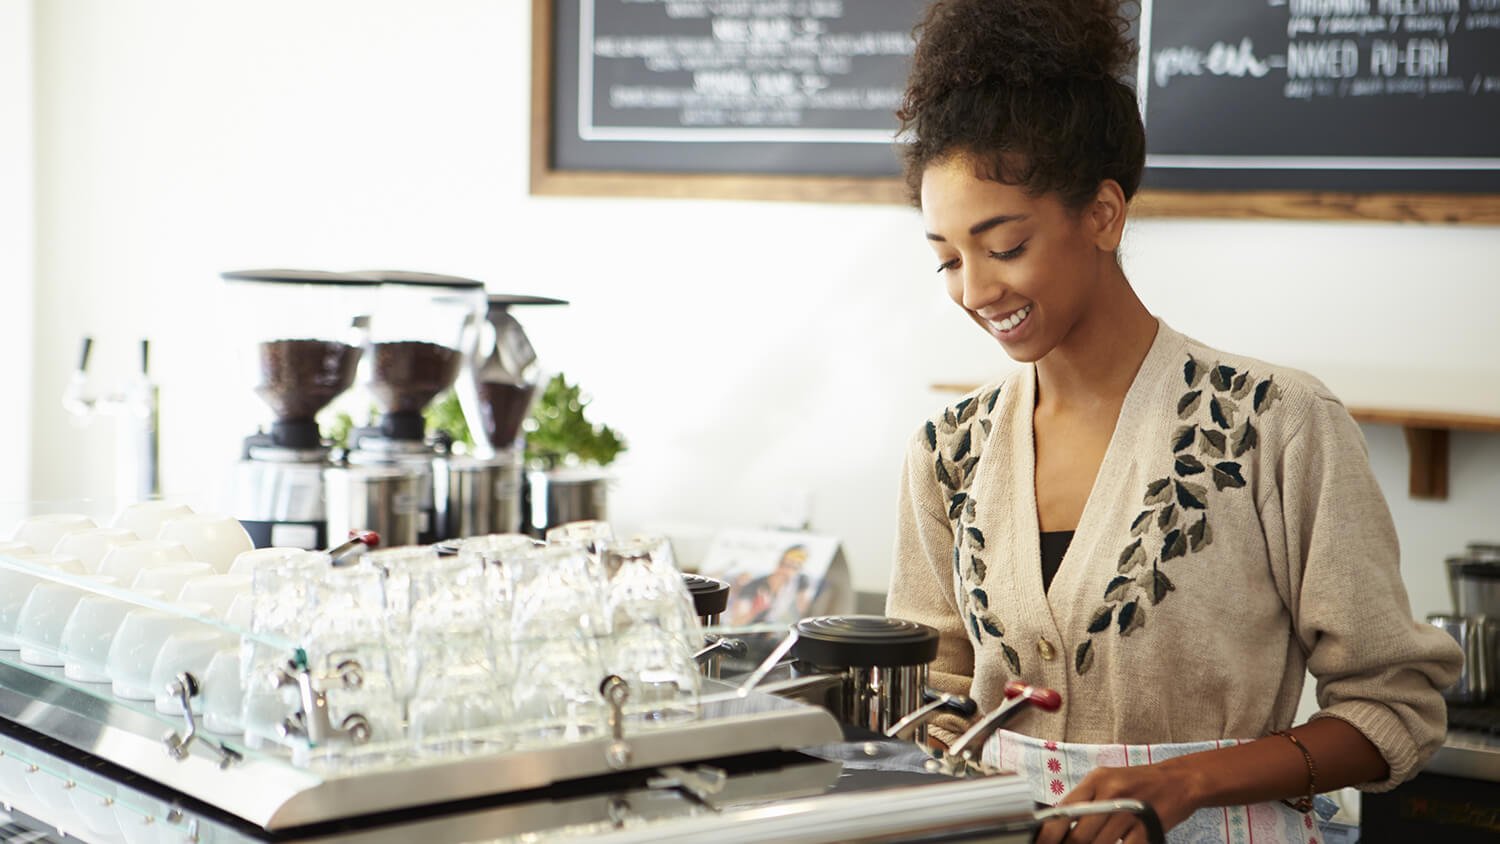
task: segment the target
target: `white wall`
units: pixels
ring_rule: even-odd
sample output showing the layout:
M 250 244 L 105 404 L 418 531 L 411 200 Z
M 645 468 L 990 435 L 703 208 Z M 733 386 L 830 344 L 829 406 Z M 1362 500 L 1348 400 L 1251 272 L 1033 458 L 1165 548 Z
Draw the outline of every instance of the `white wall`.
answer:
M 32 0 L 0 0 L 0 362 L 0 390 L 6 398 L 0 414 L 0 501 L 24 502 L 29 490 L 28 446 L 31 426 L 30 404 L 26 399 L 31 390 L 35 230 L 34 226 L 33 161 L 34 122 L 33 105 Z
M 169 493 L 209 496 L 259 413 L 246 381 L 232 377 L 234 314 L 215 307 L 219 270 L 257 266 L 402 267 L 487 278 L 492 289 L 562 296 L 576 304 L 523 317 L 544 358 L 595 393 L 594 415 L 630 437 L 613 502 L 619 522 L 750 526 L 771 520 L 788 493 L 807 492 L 814 528 L 844 537 L 859 588 L 884 588 L 893 529 L 895 485 L 904 442 L 923 417 L 947 399 L 926 389 L 934 381 L 988 380 L 1011 365 L 944 297 L 914 212 L 903 208 L 709 202 L 534 198 L 527 195 L 529 4 L 522 1 L 201 3 L 189 0 L 67 0 L 38 7 L 40 235 L 33 494 L 52 498 L 106 493 L 109 443 L 102 431 L 69 429 L 56 403 L 83 329 L 118 349 L 146 332 L 160 345 L 165 480 Z M 1314 370 L 1352 398 L 1401 400 L 1440 390 L 1443 403 L 1500 414 L 1500 366 L 1491 325 L 1500 308 L 1500 233 L 1496 229 L 1339 224 L 1140 221 L 1130 228 L 1125 263 L 1147 303 L 1177 327 L 1210 343 Z M 1451 501 L 1418 505 L 1405 500 L 1405 453 L 1398 430 L 1368 429 L 1372 458 L 1398 517 L 1417 612 L 1446 605 L 1440 557 L 1469 539 L 1494 534 L 1491 515 L 1500 504 L 1500 437 L 1456 435 Z

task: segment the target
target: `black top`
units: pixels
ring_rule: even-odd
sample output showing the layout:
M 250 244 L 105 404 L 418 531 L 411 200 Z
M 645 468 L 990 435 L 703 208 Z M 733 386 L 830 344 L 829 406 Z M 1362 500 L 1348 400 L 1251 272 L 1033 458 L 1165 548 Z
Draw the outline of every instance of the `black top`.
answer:
M 694 574 L 682 574 L 684 583 L 693 599 L 697 616 L 704 617 L 722 614 L 727 607 L 730 585 L 718 579 Z
M 801 620 L 795 625 L 799 636 L 792 652 L 798 661 L 824 667 L 882 666 L 895 667 L 927 664 L 937 657 L 939 634 L 935 629 L 916 622 L 888 617 L 852 615 L 815 617 Z
M 1044 590 L 1050 590 L 1050 585 L 1058 572 L 1076 531 L 1040 532 L 1040 549 Z

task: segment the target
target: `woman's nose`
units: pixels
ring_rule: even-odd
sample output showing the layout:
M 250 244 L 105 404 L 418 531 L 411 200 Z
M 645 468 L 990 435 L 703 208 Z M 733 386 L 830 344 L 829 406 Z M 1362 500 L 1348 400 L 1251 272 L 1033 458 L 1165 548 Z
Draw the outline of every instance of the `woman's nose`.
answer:
M 990 269 L 980 265 L 976 266 L 976 262 L 966 262 L 962 269 L 962 304 L 966 310 L 976 311 L 1003 298 L 1008 290 Z

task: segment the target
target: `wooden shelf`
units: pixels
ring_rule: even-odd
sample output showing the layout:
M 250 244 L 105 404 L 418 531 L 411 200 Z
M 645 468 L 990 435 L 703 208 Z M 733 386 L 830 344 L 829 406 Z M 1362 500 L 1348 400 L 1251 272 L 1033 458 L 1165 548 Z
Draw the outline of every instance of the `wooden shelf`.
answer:
M 1449 433 L 1453 430 L 1500 434 L 1500 416 L 1361 406 L 1348 407 L 1352 417 L 1359 423 L 1401 426 L 1403 430 L 1409 453 L 1409 494 L 1413 499 L 1446 500 L 1448 496 L 1449 456 Z M 963 394 L 976 389 L 978 384 L 933 383 L 931 389 L 938 392 Z
M 1416 499 L 1444 500 L 1448 497 L 1449 453 L 1450 431 L 1456 430 L 1493 433 L 1500 433 L 1500 417 L 1432 411 L 1420 411 L 1364 407 L 1350 407 L 1350 413 L 1356 421 L 1369 424 L 1397 425 L 1402 427 L 1409 452 L 1409 495 Z

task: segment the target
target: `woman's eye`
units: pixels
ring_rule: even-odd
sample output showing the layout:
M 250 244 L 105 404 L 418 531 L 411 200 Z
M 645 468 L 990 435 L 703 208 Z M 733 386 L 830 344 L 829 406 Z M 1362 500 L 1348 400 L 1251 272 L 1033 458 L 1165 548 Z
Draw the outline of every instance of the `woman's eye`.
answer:
M 1016 258 L 1023 254 L 1029 241 L 1023 241 L 1015 247 L 1006 251 L 991 251 L 988 253 L 991 258 L 1002 260 L 1011 260 Z
M 958 258 L 953 258 L 940 264 L 937 269 L 937 273 L 941 273 L 953 269 L 958 265 Z

